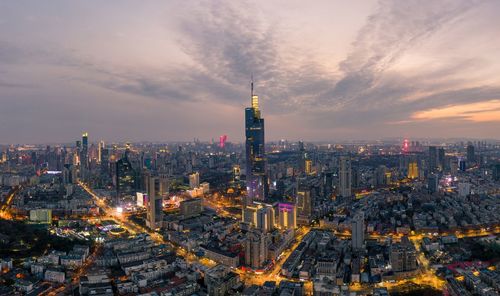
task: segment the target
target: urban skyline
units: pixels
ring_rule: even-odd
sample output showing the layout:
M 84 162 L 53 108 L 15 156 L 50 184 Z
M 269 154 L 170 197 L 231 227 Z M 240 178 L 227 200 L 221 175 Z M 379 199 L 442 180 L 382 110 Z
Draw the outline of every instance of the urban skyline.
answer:
M 0 81 L 0 127 L 1 143 L 63 143 L 84 129 L 98 139 L 109 141 L 188 141 L 195 137 L 207 140 L 225 133 L 231 141 L 242 142 L 242 107 L 246 106 L 247 82 L 253 72 L 266 118 L 269 139 L 320 141 L 366 139 L 373 140 L 387 137 L 416 138 L 498 138 L 496 130 L 499 120 L 500 83 L 495 75 L 500 67 L 497 53 L 499 20 L 493 15 L 500 4 L 496 1 L 437 1 L 422 3 L 415 1 L 365 1 L 324 1 L 311 6 L 296 1 L 282 7 L 273 2 L 217 2 L 201 1 L 194 5 L 182 1 L 152 2 L 143 6 L 133 1 L 100 3 L 96 5 L 90 1 L 67 3 L 4 1 L 0 3 L 0 61 L 2 77 Z

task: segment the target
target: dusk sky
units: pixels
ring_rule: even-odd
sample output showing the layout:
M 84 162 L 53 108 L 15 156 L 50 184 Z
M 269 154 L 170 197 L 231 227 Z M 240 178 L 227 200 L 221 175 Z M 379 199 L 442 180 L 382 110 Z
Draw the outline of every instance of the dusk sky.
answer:
M 254 75 L 256 93 L 260 96 L 262 113 L 266 121 L 266 139 L 313 140 L 375 139 L 387 137 L 447 137 L 500 138 L 500 1 L 443 0 L 437 1 L 373 1 L 185 1 L 46 1 L 0 0 L 0 143 L 26 143 L 71 142 L 80 136 L 82 131 L 88 131 L 92 140 L 123 141 L 168 141 L 217 138 L 226 133 L 229 141 L 242 141 L 244 137 L 244 107 L 250 104 L 250 75 Z

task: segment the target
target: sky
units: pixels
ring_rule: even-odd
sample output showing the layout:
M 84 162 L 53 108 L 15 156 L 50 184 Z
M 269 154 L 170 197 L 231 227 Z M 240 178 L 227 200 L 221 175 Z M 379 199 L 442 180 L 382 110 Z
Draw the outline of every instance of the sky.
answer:
M 250 104 L 250 78 L 252 74 L 266 125 L 266 140 L 327 141 L 400 137 L 415 138 L 500 138 L 500 0 L 451 0 L 429 1 L 405 0 L 303 1 L 287 0 L 265 1 L 209 1 L 49 0 L 0 0 L 0 143 L 67 143 L 77 139 L 84 130 L 89 132 L 91 141 L 162 141 L 209 140 L 227 133 L 229 141 L 238 142 L 244 139 L 244 108 Z

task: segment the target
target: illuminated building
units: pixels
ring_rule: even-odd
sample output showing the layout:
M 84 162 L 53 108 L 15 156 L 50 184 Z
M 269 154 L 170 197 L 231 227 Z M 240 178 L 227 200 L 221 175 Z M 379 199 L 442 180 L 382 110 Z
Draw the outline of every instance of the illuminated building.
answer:
M 254 200 L 265 200 L 267 195 L 268 189 L 266 170 L 265 139 L 264 130 L 264 120 L 261 116 L 261 112 L 259 108 L 259 101 L 258 96 L 253 94 L 253 80 L 251 86 L 251 107 L 245 109 L 245 126 L 246 148 L 246 173 L 247 193 L 248 197 L 244 203 L 246 205 L 250 204 Z
M 279 227 L 279 228 L 284 230 L 287 229 L 293 229 L 297 228 L 297 212 L 295 206 L 292 204 L 283 203 L 279 203 L 278 205 Z
M 358 251 L 362 250 L 364 247 L 365 230 L 364 221 L 364 214 L 361 212 L 356 215 L 352 221 L 352 246 L 353 250 Z
M 196 172 L 189 175 L 189 185 L 191 189 L 194 189 L 199 187 L 200 185 L 200 181 L 199 174 L 200 173 Z
M 419 176 L 418 165 L 416 161 L 412 162 L 411 161 L 408 165 L 408 178 L 411 179 L 417 179 Z
M 310 187 L 305 184 L 303 184 L 299 181 L 296 198 L 295 202 L 298 220 L 300 225 L 308 225 L 312 218 L 313 201 Z
M 300 141 L 299 142 L 299 150 L 298 165 L 298 169 L 300 174 L 306 173 L 306 166 L 307 154 L 304 147 L 304 143 Z
M 101 140 L 99 143 L 98 148 L 98 155 L 97 159 L 98 163 L 101 163 L 102 162 L 102 158 L 103 158 L 102 152 L 105 148 L 105 144 L 104 141 Z
M 409 141 L 408 139 L 404 139 L 402 147 L 402 151 L 405 155 L 406 154 L 410 152 L 410 146 Z
M 274 229 L 275 223 L 275 211 L 272 205 L 258 202 L 254 202 L 243 209 L 242 221 L 248 223 L 255 228 L 259 229 L 263 232 L 268 232 Z
M 305 161 L 305 174 L 309 175 L 312 174 L 312 160 L 309 160 L 309 159 Z
M 219 146 L 222 150 L 224 148 L 227 140 L 227 135 L 221 135 L 219 139 Z
M 122 196 L 127 194 L 131 194 L 135 187 L 135 172 L 128 158 L 128 153 L 125 153 L 125 156 L 116 162 L 116 188 L 118 196 Z
M 348 156 L 341 156 L 339 160 L 339 194 L 340 196 L 345 198 L 347 197 L 351 197 L 352 193 L 352 189 L 351 184 L 352 180 L 351 161 L 350 157 Z
M 81 169 L 80 167 L 81 173 L 81 177 L 85 180 L 88 176 L 89 162 L 88 155 L 89 157 L 88 148 L 88 133 L 84 132 L 82 135 L 81 149 L 80 154 L 80 159 Z
M 240 167 L 239 165 L 235 165 L 234 167 L 233 165 L 233 181 L 236 182 L 240 180 L 240 178 L 241 172 Z
M 146 224 L 150 229 L 154 229 L 162 227 L 163 219 L 163 198 L 160 192 L 162 191 L 160 179 L 151 175 L 147 175 L 146 189 L 148 197 L 147 216 Z

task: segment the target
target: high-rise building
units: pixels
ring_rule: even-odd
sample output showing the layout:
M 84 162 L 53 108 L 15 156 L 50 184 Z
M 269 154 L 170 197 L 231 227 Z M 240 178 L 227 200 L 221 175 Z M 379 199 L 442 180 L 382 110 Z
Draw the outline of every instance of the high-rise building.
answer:
M 415 248 L 413 244 L 409 241 L 408 237 L 403 237 L 401 242 L 399 243 L 392 244 L 390 250 L 390 261 L 392 268 L 393 272 L 399 272 L 412 271 L 417 269 L 417 253 Z
M 429 166 L 428 168 L 430 172 L 435 172 L 437 168 L 437 158 L 438 160 L 437 147 L 435 146 L 429 146 L 428 149 L 428 160 Z
M 495 164 L 493 167 L 493 172 L 492 176 L 494 181 L 500 181 L 500 164 Z
M 148 197 L 147 217 L 146 224 L 150 229 L 154 229 L 161 228 L 163 223 L 163 198 L 161 194 L 159 194 L 161 185 L 160 178 L 152 176 L 148 174 L 147 176 L 146 189 Z
M 105 142 L 101 140 L 99 143 L 98 148 L 98 155 L 97 160 L 99 164 L 102 162 L 102 158 L 103 158 L 102 152 L 105 148 Z
M 437 192 L 438 190 L 439 177 L 437 175 L 433 174 L 428 177 L 428 190 L 430 194 Z
M 301 141 L 299 141 L 299 146 L 298 165 L 298 170 L 300 174 L 302 174 L 306 173 L 306 166 L 307 154 L 304 147 L 304 143 Z
M 268 184 L 266 168 L 265 140 L 264 125 L 264 120 L 261 116 L 261 112 L 259 108 L 259 101 L 258 96 L 253 93 L 253 80 L 251 86 L 251 107 L 245 109 L 245 125 L 246 147 L 246 171 L 247 193 L 248 197 L 244 203 L 246 205 L 250 204 L 254 200 L 266 200 L 268 189 Z
M 445 163 L 446 165 L 445 156 L 445 149 L 443 148 L 439 148 L 438 151 L 438 168 L 440 171 L 444 171 L 446 168 Z
M 312 174 L 312 160 L 308 159 L 305 162 L 305 174 L 309 175 Z
M 135 172 L 128 158 L 127 152 L 124 157 L 120 159 L 116 162 L 116 185 L 117 195 L 122 196 L 127 194 L 131 194 L 135 188 L 136 183 L 135 176 Z
M 313 200 L 311 192 L 311 188 L 306 184 L 302 184 L 299 180 L 298 184 L 297 193 L 295 203 L 297 211 L 298 220 L 300 225 L 307 225 L 311 222 L 312 218 L 313 206 Z
M 295 206 L 293 204 L 283 203 L 279 203 L 278 206 L 279 225 L 280 229 L 293 229 L 297 228 L 297 214 Z
M 471 184 L 469 183 L 462 182 L 458 184 L 458 193 L 460 197 L 467 197 L 471 192 Z
M 414 162 L 410 162 L 408 166 L 408 178 L 411 179 L 417 179 L 419 176 L 418 165 L 416 161 L 412 161 Z
M 467 149 L 467 161 L 470 165 L 471 164 L 476 162 L 475 152 L 475 148 L 472 144 L 468 144 Z
M 354 216 L 354 217 L 352 221 L 352 246 L 353 250 L 358 251 L 362 250 L 364 247 L 365 230 L 364 223 L 364 213 L 361 212 Z
M 247 232 L 245 243 L 245 264 L 253 269 L 261 269 L 266 261 L 268 256 L 268 251 L 267 240 L 265 234 L 259 230 L 254 230 Z
M 344 198 L 351 197 L 352 193 L 351 183 L 352 181 L 351 160 L 349 156 L 341 156 L 339 159 L 339 195 Z
M 196 172 L 189 175 L 189 185 L 191 189 L 198 188 L 200 185 L 200 179 L 199 174 L 200 173 Z
M 264 203 L 254 202 L 250 205 L 246 206 L 243 210 L 242 221 L 248 223 L 255 228 L 259 229 L 263 232 L 268 232 L 274 229 L 275 223 L 275 211 L 273 205 Z

